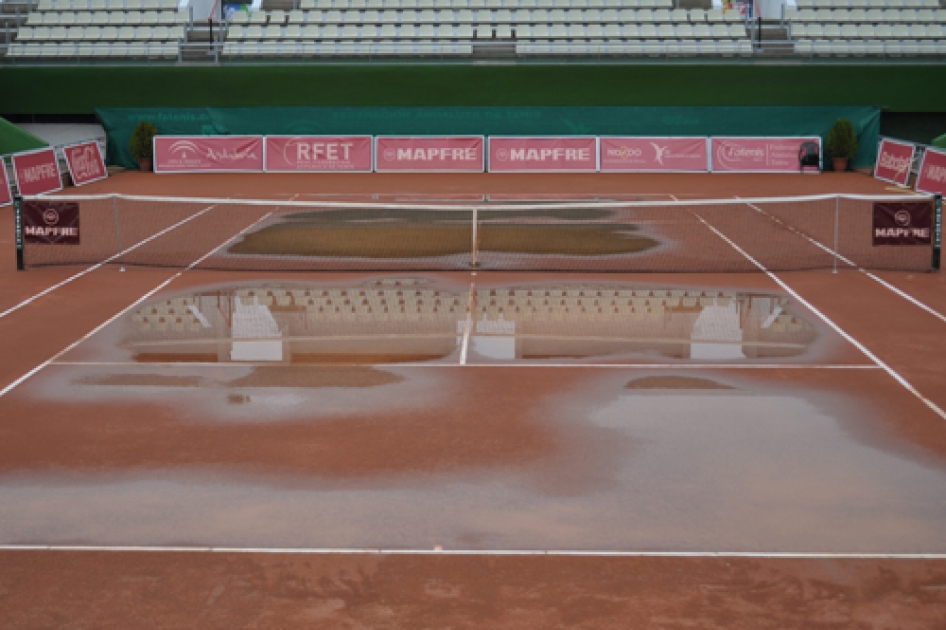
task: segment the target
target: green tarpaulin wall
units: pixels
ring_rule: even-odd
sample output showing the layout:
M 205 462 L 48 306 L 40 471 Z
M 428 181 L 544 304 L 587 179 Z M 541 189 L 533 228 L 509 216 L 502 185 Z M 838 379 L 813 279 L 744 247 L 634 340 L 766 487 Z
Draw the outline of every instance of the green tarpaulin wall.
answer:
M 49 146 L 46 142 L 27 132 L 3 118 L 0 118 L 0 155 L 6 155 Z
M 300 135 L 304 134 L 423 135 L 458 134 L 483 135 L 523 135 L 780 136 L 819 135 L 823 138 L 837 118 L 851 118 L 858 133 L 859 151 L 853 162 L 854 167 L 870 166 L 875 161 L 880 122 L 880 108 L 857 106 L 780 107 L 588 106 L 509 107 L 484 106 L 480 107 L 268 107 L 246 108 L 97 108 L 95 112 L 108 133 L 107 163 L 133 168 L 137 165 L 129 150 L 129 139 L 136 124 L 143 119 L 155 122 L 161 135 Z
M 946 133 L 934 139 L 931 144 L 934 146 L 939 147 L 946 148 Z

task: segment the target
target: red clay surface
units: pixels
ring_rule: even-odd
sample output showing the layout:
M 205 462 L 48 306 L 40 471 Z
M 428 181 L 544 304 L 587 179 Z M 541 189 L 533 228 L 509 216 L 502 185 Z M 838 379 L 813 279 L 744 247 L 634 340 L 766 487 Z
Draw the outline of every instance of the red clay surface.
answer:
M 26 552 L 3 552 L 0 561 L 0 605 L 8 626 L 17 628 L 139 626 L 145 618 L 154 627 L 512 627 L 935 628 L 946 615 L 946 560 L 661 559 L 306 556 Z M 379 417 L 312 430 L 289 426 L 272 431 L 189 427 L 158 407 L 128 407 L 137 422 L 131 427 L 113 422 L 94 405 L 36 405 L 18 390 L 0 400 L 0 465 L 5 472 L 80 471 L 100 468 L 248 464 L 320 474 L 383 474 L 392 470 L 508 464 L 536 458 L 562 445 L 520 418 L 531 397 L 555 390 L 567 373 L 546 378 L 533 371 L 489 369 L 467 393 L 482 405 L 477 389 L 506 392 L 491 414 L 460 413 L 445 425 L 404 417 L 386 428 Z M 467 194 L 502 193 L 664 195 L 687 197 L 767 196 L 832 192 L 890 193 L 885 184 L 860 175 L 785 176 L 683 175 L 505 176 L 345 175 L 159 176 L 128 173 L 75 191 L 275 198 L 320 194 Z M 781 278 L 941 407 L 946 407 L 945 324 L 852 270 L 836 275 L 823 272 L 786 273 Z M 92 273 L 1 319 L 0 389 L 68 346 L 174 274 L 170 270 L 106 268 Z M 938 467 L 946 461 L 945 423 L 884 374 L 845 372 L 820 381 L 818 374 L 790 375 L 841 392 L 858 392 L 888 418 L 891 435 L 925 452 Z M 82 268 L 53 268 L 14 273 L 12 239 L 1 236 L 0 312 Z M 880 276 L 944 313 L 946 287 L 942 274 L 887 273 Z M 362 450 L 357 458 L 312 459 L 290 445 L 318 446 L 359 439 L 387 430 L 387 439 Z M 227 273 L 187 272 L 165 291 L 220 281 Z M 762 275 L 747 274 L 726 279 L 726 286 L 749 284 L 775 289 Z M 10 235 L 12 210 L 0 208 L 0 229 Z M 689 275 L 676 281 L 699 285 L 708 278 Z M 845 359 L 859 356 L 848 347 Z

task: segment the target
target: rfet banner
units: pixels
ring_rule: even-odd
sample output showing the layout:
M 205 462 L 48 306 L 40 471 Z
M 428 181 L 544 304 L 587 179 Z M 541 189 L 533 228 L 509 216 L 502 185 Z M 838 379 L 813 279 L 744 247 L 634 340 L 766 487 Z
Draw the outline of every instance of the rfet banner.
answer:
M 809 137 L 712 137 L 711 142 L 711 169 L 715 172 L 750 172 L 795 173 L 803 172 L 804 167 L 819 167 L 821 160 L 821 138 L 816 136 Z
M 931 201 L 911 202 L 895 202 L 875 202 L 873 206 L 873 246 L 890 245 L 932 245 L 932 228 L 933 206 Z
M 597 137 L 489 137 L 489 172 L 595 172 L 598 168 Z
M 925 152 L 921 164 L 918 177 L 916 183 L 916 190 L 933 194 L 937 193 L 946 195 L 946 153 L 928 148 Z
M 0 207 L 11 204 L 12 202 L 12 195 L 7 176 L 5 160 L 0 156 Z
M 708 171 L 709 167 L 709 157 L 708 153 L 709 139 L 705 137 L 601 137 L 600 142 L 600 171 L 605 172 L 692 172 Z
M 484 154 L 484 140 L 483 136 L 408 137 L 378 136 L 375 141 L 375 171 L 380 172 L 483 172 L 485 163 Z
M 97 142 L 93 141 L 85 143 L 66 147 L 63 150 L 72 181 L 75 186 L 79 186 L 107 178 L 108 174 Z
M 55 150 L 51 148 L 43 149 L 16 154 L 12 158 L 18 191 L 22 196 L 38 195 L 62 189 L 62 182 Z
M 370 172 L 372 168 L 372 136 L 266 136 L 265 141 L 265 171 L 270 172 Z
M 25 200 L 22 207 L 23 238 L 26 243 L 53 244 L 79 244 L 80 240 L 79 213 L 79 204 L 74 202 L 58 202 L 42 200 Z
M 154 141 L 154 159 L 153 164 L 155 173 L 184 172 L 262 172 L 264 168 L 264 144 L 262 136 L 155 136 Z
M 899 142 L 887 139 L 883 139 L 880 144 L 874 176 L 879 179 L 904 186 L 908 184 L 915 148 L 913 144 Z

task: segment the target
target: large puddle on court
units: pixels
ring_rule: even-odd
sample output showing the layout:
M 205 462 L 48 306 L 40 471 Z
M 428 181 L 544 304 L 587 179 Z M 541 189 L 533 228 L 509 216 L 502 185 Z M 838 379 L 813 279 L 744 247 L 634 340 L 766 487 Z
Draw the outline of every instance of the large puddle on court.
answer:
M 426 278 L 388 278 L 344 285 L 324 283 L 265 283 L 202 290 L 146 303 L 127 318 L 120 344 L 138 362 L 230 362 L 316 364 L 388 364 L 430 362 L 502 363 L 507 362 L 568 363 L 682 360 L 713 362 L 792 359 L 804 356 L 819 336 L 815 326 L 786 295 L 718 289 L 650 286 L 615 283 L 525 283 L 500 287 L 446 287 Z

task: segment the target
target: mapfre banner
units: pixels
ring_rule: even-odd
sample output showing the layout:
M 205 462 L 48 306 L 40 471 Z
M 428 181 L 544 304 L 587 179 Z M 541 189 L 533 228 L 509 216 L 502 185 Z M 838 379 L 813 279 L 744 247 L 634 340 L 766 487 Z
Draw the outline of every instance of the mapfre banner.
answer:
M 270 172 L 370 172 L 372 168 L 372 136 L 266 136 L 265 141 L 265 171 Z
M 904 186 L 908 184 L 916 145 L 894 141 L 887 139 L 883 139 L 880 144 L 874 176 L 879 179 Z
M 946 196 L 946 153 L 929 148 L 925 151 L 916 183 L 916 190 L 922 192 L 934 194 L 938 193 Z
M 20 195 L 26 196 L 42 194 L 62 190 L 62 182 L 55 150 L 50 148 L 17 154 L 12 157 L 17 186 Z
M 12 202 L 12 194 L 7 176 L 6 165 L 3 158 L 0 158 L 0 207 L 11 204 Z
M 98 143 L 93 141 L 85 143 L 66 147 L 63 150 L 66 160 L 68 169 L 74 186 L 79 186 L 107 178 L 108 176 L 104 161 Z
M 595 172 L 598 168 L 597 137 L 489 137 L 489 172 Z
M 186 172 L 262 172 L 264 168 L 264 145 L 262 136 L 155 136 L 154 141 L 154 153 L 153 164 L 155 173 Z
M 918 202 L 874 202 L 873 207 L 873 246 L 887 245 L 906 246 L 927 246 L 932 244 L 933 203 L 928 200 Z
M 711 137 L 711 169 L 715 172 L 745 172 L 798 173 L 803 172 L 804 167 L 815 168 L 820 166 L 821 158 L 821 138 L 817 136 L 810 137 Z
M 32 200 L 23 201 L 22 213 L 23 231 L 24 241 L 28 243 L 51 244 L 80 244 L 79 214 L 79 204 L 74 202 L 63 202 Z
M 404 137 L 378 136 L 375 141 L 375 171 L 380 172 L 483 172 L 485 163 L 484 156 L 484 136 L 418 137 Z
M 607 172 L 698 172 L 709 170 L 708 138 L 704 137 L 601 137 L 600 142 L 600 171 Z

